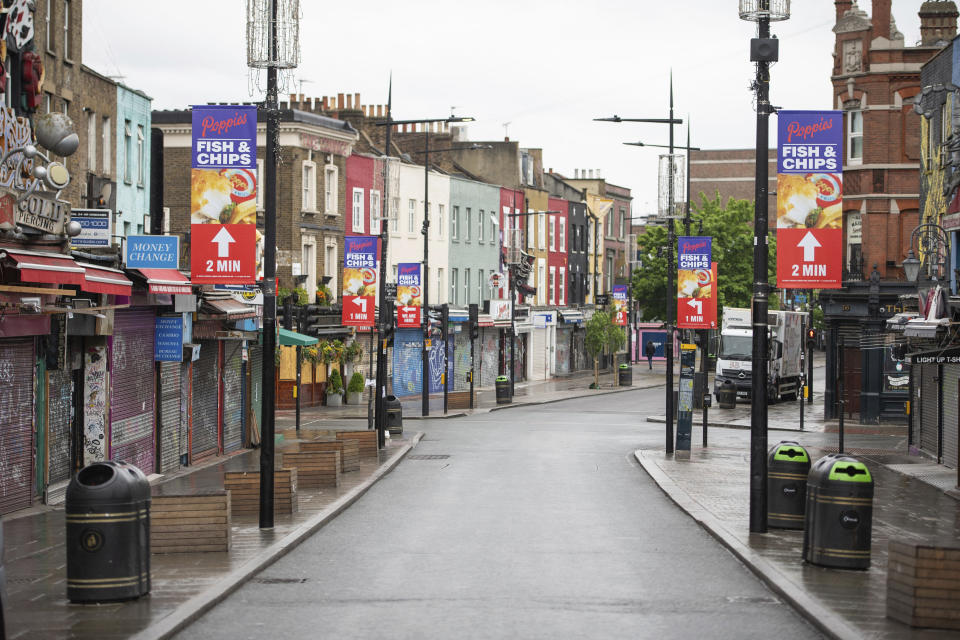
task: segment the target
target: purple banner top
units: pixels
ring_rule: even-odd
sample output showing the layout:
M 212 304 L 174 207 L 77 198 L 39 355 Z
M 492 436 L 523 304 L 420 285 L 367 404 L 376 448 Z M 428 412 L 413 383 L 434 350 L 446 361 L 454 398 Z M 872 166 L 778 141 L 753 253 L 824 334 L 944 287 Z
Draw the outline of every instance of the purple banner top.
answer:
M 613 298 L 620 300 L 627 300 L 628 294 L 628 285 L 613 285 L 612 290 Z
M 255 105 L 200 105 L 192 107 L 192 169 L 256 168 L 257 110 Z
M 398 286 L 420 286 L 421 263 L 398 263 Z
M 778 173 L 841 173 L 843 156 L 843 124 L 841 111 L 778 111 Z
M 344 239 L 344 264 L 345 268 L 376 268 L 377 236 L 346 236 Z
M 710 270 L 712 259 L 712 237 L 698 236 L 689 237 L 687 236 L 682 236 L 678 238 L 678 270 L 690 270 L 703 269 Z

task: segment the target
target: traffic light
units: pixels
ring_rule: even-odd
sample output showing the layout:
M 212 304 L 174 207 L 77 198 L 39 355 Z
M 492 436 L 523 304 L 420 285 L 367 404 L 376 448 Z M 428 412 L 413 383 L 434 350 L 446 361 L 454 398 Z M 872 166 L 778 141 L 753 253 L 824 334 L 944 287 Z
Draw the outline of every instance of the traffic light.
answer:
M 808 328 L 806 332 L 806 336 L 808 341 L 811 345 L 815 343 L 816 337 L 816 330 L 812 328 Z
M 470 336 L 471 340 L 476 340 L 479 336 L 479 306 L 475 303 L 468 304 L 470 331 Z
M 319 313 L 319 306 L 315 304 L 309 304 L 299 307 L 298 328 L 299 333 L 316 337 L 318 335 Z

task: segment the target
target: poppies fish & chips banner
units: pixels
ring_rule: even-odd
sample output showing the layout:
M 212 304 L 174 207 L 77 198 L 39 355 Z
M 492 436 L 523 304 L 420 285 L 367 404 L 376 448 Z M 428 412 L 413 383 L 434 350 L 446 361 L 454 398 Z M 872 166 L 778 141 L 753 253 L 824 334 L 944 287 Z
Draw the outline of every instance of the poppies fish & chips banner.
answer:
M 397 301 L 397 326 L 401 328 L 415 328 L 421 326 L 421 315 L 423 303 L 422 294 L 421 263 L 398 263 Z
M 371 327 L 375 325 L 375 309 L 378 280 L 377 260 L 379 239 L 375 236 L 346 236 L 344 240 L 344 259 L 342 301 L 342 324 L 346 326 Z
M 677 328 L 702 329 L 716 328 L 717 290 L 716 263 L 712 261 L 712 238 L 700 236 L 689 237 L 683 236 L 678 239 L 677 313 Z

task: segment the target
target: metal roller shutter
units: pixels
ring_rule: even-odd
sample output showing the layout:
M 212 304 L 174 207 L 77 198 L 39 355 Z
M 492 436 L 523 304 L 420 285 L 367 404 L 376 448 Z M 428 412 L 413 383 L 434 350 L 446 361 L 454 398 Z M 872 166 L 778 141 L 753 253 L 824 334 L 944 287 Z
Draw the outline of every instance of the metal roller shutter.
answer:
M 34 338 L 0 340 L 0 515 L 31 506 L 33 470 L 34 347 Z
M 512 364 L 516 381 L 518 382 L 526 380 L 526 355 L 529 337 L 529 333 L 521 333 L 516 336 L 515 345 L 515 360 Z
M 71 476 L 71 424 L 73 381 L 72 372 L 68 369 L 49 371 L 48 382 L 48 412 L 47 416 L 49 439 L 49 484 L 52 485 L 69 480 Z
M 478 367 L 477 378 L 479 385 L 485 387 L 494 385 L 496 377 L 499 373 L 499 354 L 500 348 L 499 341 L 500 329 L 486 327 L 481 329 L 480 337 L 476 346 L 478 358 Z
M 922 406 L 921 398 L 922 390 L 923 365 L 918 365 L 911 368 L 912 382 L 911 415 L 912 415 L 910 440 L 912 443 L 912 447 L 919 449 L 920 445 L 922 426 L 922 420 L 921 416 Z
M 252 444 L 258 444 L 262 417 L 262 390 L 263 348 L 257 344 L 249 347 L 250 393 L 250 415 L 249 422 L 250 426 L 248 438 L 248 442 Z
M 199 358 L 193 364 L 193 395 L 192 399 L 193 415 L 192 425 L 191 456 L 193 462 L 217 454 L 218 448 L 218 342 L 213 340 L 203 340 L 201 345 Z
M 243 397 L 241 389 L 242 341 L 225 341 L 223 345 L 224 351 L 222 376 L 223 384 L 223 395 L 222 399 L 223 415 L 223 447 L 225 454 L 242 448 L 243 431 Z
M 585 345 L 585 331 L 575 329 L 573 337 L 573 367 L 575 371 L 579 371 L 592 369 L 593 365 L 592 360 L 587 353 Z
M 531 345 L 532 346 L 528 356 L 532 361 L 531 380 L 542 380 L 549 377 L 547 357 L 547 337 L 548 329 L 542 329 L 534 328 L 531 333 L 532 337 Z
M 420 329 L 398 329 L 394 337 L 392 387 L 394 396 L 401 397 L 421 394 L 422 344 L 422 333 Z
M 960 418 L 958 388 L 960 384 L 960 365 L 956 364 L 943 365 L 942 402 L 943 465 L 950 468 L 957 468 L 958 462 L 958 425 L 960 425 Z
M 921 429 L 920 446 L 923 451 L 934 458 L 938 457 L 939 435 L 939 365 L 922 365 L 923 370 L 921 400 Z
M 153 308 L 116 310 L 110 358 L 111 366 L 110 426 L 111 457 L 116 460 L 122 460 L 134 465 L 146 474 L 153 474 L 155 465 L 154 416 L 155 382 L 154 343 L 155 314 Z
M 181 362 L 160 362 L 160 410 L 159 414 L 160 470 L 165 472 L 177 470 L 180 466 L 181 406 Z
M 454 384 L 450 386 L 452 391 L 469 391 L 470 385 L 468 377 L 471 367 L 471 352 L 470 329 L 468 324 L 461 324 L 462 330 L 452 336 L 454 348 L 451 376 Z
M 557 327 L 556 332 L 555 368 L 556 374 L 570 374 L 572 328 L 566 327 Z

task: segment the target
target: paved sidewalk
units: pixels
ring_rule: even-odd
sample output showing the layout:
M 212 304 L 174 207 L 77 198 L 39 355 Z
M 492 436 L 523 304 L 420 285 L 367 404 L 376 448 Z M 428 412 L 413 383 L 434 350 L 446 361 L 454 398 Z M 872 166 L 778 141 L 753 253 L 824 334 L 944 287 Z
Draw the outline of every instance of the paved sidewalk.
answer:
M 885 617 L 887 546 L 890 539 L 955 544 L 960 537 L 960 501 L 948 494 L 946 480 L 938 486 L 908 473 L 909 469 L 937 467 L 906 455 L 906 437 L 881 433 L 846 436 L 846 451 L 866 462 L 876 483 L 873 508 L 871 568 L 865 571 L 827 569 L 806 564 L 801 560 L 802 532 L 772 529 L 766 534 L 749 534 L 749 432 L 732 429 L 711 430 L 709 448 L 698 447 L 700 429 L 695 427 L 690 461 L 677 461 L 662 450 L 638 450 L 634 456 L 670 498 L 734 553 L 762 579 L 829 637 L 898 639 L 909 638 L 957 638 L 956 632 L 915 629 Z M 768 434 L 771 446 L 782 439 L 797 440 L 809 450 L 813 460 L 836 450 L 836 434 L 820 432 Z M 948 471 L 956 483 L 956 471 Z
M 215 604 L 348 507 L 397 464 L 419 440 L 421 433 L 412 433 L 404 438 L 393 437 L 377 460 L 361 458 L 361 470 L 343 474 L 340 487 L 320 489 L 298 488 L 299 511 L 286 515 L 277 514 L 273 531 L 260 531 L 257 515 L 231 516 L 231 551 L 151 555 L 152 593 L 133 601 L 95 605 L 70 604 L 66 598 L 66 566 L 64 510 L 50 508 L 4 517 L 5 564 L 8 582 L 8 601 L 5 608 L 7 639 L 60 639 L 167 638 Z M 223 471 L 259 469 L 259 450 L 246 450 L 236 455 L 217 459 L 213 465 L 194 467 L 154 486 L 154 492 L 175 493 L 191 489 L 223 488 Z

